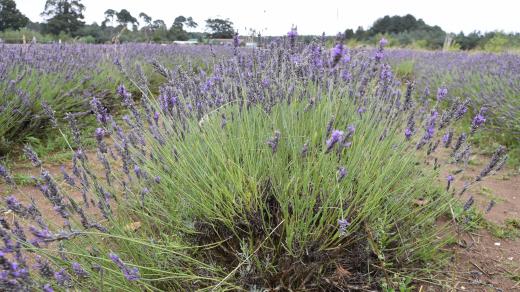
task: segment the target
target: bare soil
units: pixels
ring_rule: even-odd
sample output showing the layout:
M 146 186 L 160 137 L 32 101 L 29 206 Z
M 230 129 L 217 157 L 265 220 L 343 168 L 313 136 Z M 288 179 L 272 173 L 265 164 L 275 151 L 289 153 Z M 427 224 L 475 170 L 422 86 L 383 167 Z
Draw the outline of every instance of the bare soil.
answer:
M 478 229 L 480 230 L 461 233 L 457 237 L 457 244 L 452 247 L 454 254 L 451 265 L 444 273 L 444 286 L 419 285 L 418 291 L 520 291 L 520 238 L 511 234 L 511 238 L 496 238 L 488 229 Z M 499 228 L 505 226 L 508 220 L 520 220 L 520 174 L 506 168 L 495 174 L 487 177 L 471 187 L 460 196 L 458 195 L 465 182 L 472 182 L 489 161 L 488 157 L 474 155 L 463 172 L 457 175 L 453 184 L 455 195 L 461 202 L 465 202 L 472 196 L 475 201 L 473 208 L 477 208 L 483 211 L 483 216 L 485 220 L 494 224 Z M 448 154 L 442 152 L 435 155 L 444 166 L 441 172 L 443 179 L 461 167 L 447 163 Z M 496 202 L 489 212 L 485 212 L 491 200 Z M 440 183 L 446 184 L 446 179 Z

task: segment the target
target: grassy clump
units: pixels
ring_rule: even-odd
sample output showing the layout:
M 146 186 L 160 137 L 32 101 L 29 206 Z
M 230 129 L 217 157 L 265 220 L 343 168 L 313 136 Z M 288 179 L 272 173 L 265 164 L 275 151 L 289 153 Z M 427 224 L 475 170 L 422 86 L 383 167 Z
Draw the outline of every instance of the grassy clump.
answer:
M 379 106 L 374 103 L 360 116 L 354 104 L 335 94 L 320 99 L 307 111 L 308 103 L 296 101 L 290 104 L 277 104 L 267 112 L 259 105 L 242 112 L 239 106 L 230 105 L 218 113 L 209 114 L 202 123 L 193 119 L 188 126 L 192 130 L 183 136 L 173 136 L 160 143 L 149 134 L 145 140 L 156 160 L 143 157 L 142 173 L 155 174 L 161 181 L 150 189 L 143 200 L 138 182 L 128 198 L 119 204 L 109 236 L 93 235 L 66 243 L 66 250 L 77 256 L 84 265 L 91 264 L 93 259 L 81 246 L 93 246 L 99 255 L 114 250 L 140 267 L 142 287 L 156 287 L 162 289 L 185 289 L 189 287 L 252 288 L 270 287 L 332 289 L 347 288 L 354 283 L 366 287 L 377 288 L 385 277 L 393 277 L 393 273 L 410 275 L 435 268 L 442 258 L 440 248 L 447 238 L 438 236 L 443 231 L 435 225 L 436 219 L 447 212 L 451 196 L 436 184 L 434 173 L 419 166 L 415 150 L 405 141 L 399 121 L 379 115 Z M 347 131 L 349 126 L 355 127 L 346 147 L 335 146 L 331 151 L 326 151 L 327 125 L 333 116 L 332 128 Z M 116 274 L 111 273 L 104 278 L 113 288 L 126 283 Z M 265 142 L 276 136 L 277 130 L 280 134 L 275 151 Z M 165 119 L 166 132 L 174 130 L 175 121 Z M 138 230 L 128 230 L 131 222 L 139 225 Z M 108 264 L 96 259 L 97 263 L 112 271 Z M 343 178 L 338 170 L 343 167 L 347 170 Z M 222 114 L 227 121 L 223 127 Z

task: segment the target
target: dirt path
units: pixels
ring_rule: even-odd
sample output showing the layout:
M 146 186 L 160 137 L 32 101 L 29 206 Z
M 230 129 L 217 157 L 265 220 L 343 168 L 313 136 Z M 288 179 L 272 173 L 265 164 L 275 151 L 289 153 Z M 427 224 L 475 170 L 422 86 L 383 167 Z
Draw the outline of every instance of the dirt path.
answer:
M 467 232 L 458 236 L 456 245 L 452 247 L 454 253 L 451 266 L 445 272 L 447 288 L 435 288 L 431 287 L 425 290 L 428 291 L 520 291 L 520 238 L 514 236 L 513 232 L 520 233 L 520 229 L 513 228 L 510 235 L 505 227 L 510 220 L 520 220 L 520 174 L 516 173 L 510 169 L 503 169 L 499 173 L 486 177 L 479 183 L 473 186 L 463 193 L 459 198 L 461 202 L 466 202 L 472 196 L 475 202 L 472 208 L 477 208 L 482 211 L 484 219 L 491 223 L 493 227 Z M 457 197 L 465 182 L 471 182 L 488 163 L 489 158 L 476 155 L 472 157 L 468 166 L 463 172 L 457 175 L 453 185 L 456 190 Z M 460 168 L 454 165 L 447 164 L 441 172 L 444 178 Z M 493 235 L 490 228 L 506 231 L 501 237 L 512 237 L 510 238 L 500 238 Z M 448 158 L 445 153 L 434 155 L 444 164 Z M 489 206 L 491 200 L 496 202 L 489 212 L 484 212 Z
M 0 198 L 4 203 L 6 197 L 13 194 L 19 201 L 25 205 L 30 204 L 32 198 L 36 205 L 47 221 L 57 226 L 62 226 L 64 221 L 53 208 L 52 204 L 46 199 L 30 177 L 40 178 L 42 169 L 49 172 L 57 184 L 60 189 L 61 193 L 64 197 L 69 197 L 82 205 L 83 199 L 79 186 L 79 181 L 75 178 L 76 187 L 72 187 L 65 182 L 61 169 L 63 167 L 69 176 L 73 177 L 72 172 L 72 163 L 70 160 L 63 163 L 44 163 L 41 169 L 34 167 L 28 162 L 22 162 L 10 170 L 12 177 L 16 175 L 23 178 L 23 182 L 18 182 L 15 187 L 10 186 L 5 184 L 3 180 L 0 183 Z M 87 154 L 88 161 L 97 162 L 96 153 L 90 150 Z M 90 208 L 86 209 L 87 214 L 94 215 L 99 215 L 95 206 L 90 205 Z M 12 223 L 15 215 L 9 212 L 4 212 L 4 216 Z M 94 172 L 101 172 L 100 168 L 94 168 Z M 69 201 L 65 198 L 65 202 Z M 29 224 L 33 224 L 31 221 Z

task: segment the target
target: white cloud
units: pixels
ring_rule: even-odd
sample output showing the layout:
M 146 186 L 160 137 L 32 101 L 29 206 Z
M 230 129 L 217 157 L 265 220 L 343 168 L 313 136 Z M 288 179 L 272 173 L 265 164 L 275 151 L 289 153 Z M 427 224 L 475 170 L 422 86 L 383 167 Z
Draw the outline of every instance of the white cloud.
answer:
M 140 12 L 145 12 L 154 19 L 163 19 L 169 27 L 177 15 L 192 16 L 199 25 L 199 30 L 204 29 L 204 20 L 210 17 L 228 18 L 234 22 L 236 28 L 243 34 L 252 28 L 265 34 L 274 35 L 285 34 L 293 24 L 298 26 L 299 34 L 334 34 L 347 28 L 355 28 L 360 25 L 367 28 L 378 18 L 387 15 L 403 15 L 409 13 L 424 20 L 428 24 L 441 26 L 445 31 L 458 32 L 462 30 L 466 33 L 476 30 L 484 31 L 503 30 L 507 32 L 520 31 L 520 26 L 516 15 L 520 8 L 520 3 L 514 0 L 497 0 L 493 1 L 473 0 L 439 0 L 435 1 L 403 0 L 355 0 L 310 1 L 258 0 L 252 1 L 222 0 L 194 1 L 138 0 L 82 0 L 86 7 L 85 16 L 88 23 L 95 21 L 99 23 L 104 19 L 104 11 L 109 8 L 117 10 L 125 8 L 137 17 Z M 34 21 L 42 21 L 40 14 L 43 11 L 45 0 L 15 0 L 20 10 Z

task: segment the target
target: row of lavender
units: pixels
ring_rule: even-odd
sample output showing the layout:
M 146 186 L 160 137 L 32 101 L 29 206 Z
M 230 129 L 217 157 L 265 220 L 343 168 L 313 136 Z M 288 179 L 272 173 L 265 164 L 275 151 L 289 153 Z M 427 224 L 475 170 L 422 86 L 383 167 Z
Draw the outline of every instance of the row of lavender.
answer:
M 152 68 L 141 68 L 135 65 L 140 63 L 147 64 L 153 59 L 161 59 L 167 63 L 175 63 L 187 56 L 195 62 L 212 58 L 212 54 L 223 54 L 223 48 L 216 53 L 202 47 L 190 48 L 142 44 L 133 44 L 121 46 L 96 45 L 0 45 L 0 52 L 0 112 L 0 157 L 26 142 L 28 137 L 46 137 L 50 123 L 44 109 L 49 105 L 61 119 L 65 113 L 72 113 L 82 117 L 89 109 L 89 99 L 96 95 L 108 108 L 113 109 L 118 103 L 111 99 L 108 93 L 112 91 L 114 84 L 120 83 L 124 77 L 118 67 L 132 67 L 127 71 L 139 74 Z
M 471 153 L 468 137 L 475 134 L 486 122 L 484 109 L 471 116 L 472 124 L 462 133 L 456 133 L 455 126 L 468 112 L 466 100 L 444 101 L 442 105 L 415 101 L 413 83 L 401 84 L 385 61 L 383 39 L 376 51 L 354 52 L 347 49 L 340 37 L 331 51 L 318 41 L 306 47 L 298 43 L 293 29 L 286 39 L 275 41 L 266 49 L 241 51 L 236 48 L 228 54 L 217 54 L 209 47 L 198 47 L 207 57 L 200 66 L 188 61 L 176 66 L 165 65 L 152 56 L 150 61 L 156 72 L 165 78 L 156 97 L 146 71 L 137 68 L 119 67 L 139 93 L 137 97 L 121 84 L 113 96 L 126 107 L 128 114 L 119 119 L 97 98 L 90 99 L 89 106 L 99 124 L 94 134 L 98 144 L 96 158 L 89 158 L 74 116 L 68 115 L 74 153 L 72 173 L 63 172 L 63 184 L 44 169 L 35 183 L 61 220 L 47 221 L 32 199 L 18 188 L 6 168 L 0 165 L 0 174 L 11 186 L 5 205 L 16 217 L 12 221 L 2 220 L 0 228 L 2 240 L 0 286 L 6 290 L 94 289 L 183 291 L 199 289 L 228 290 L 274 288 L 289 290 L 305 289 L 338 291 L 352 288 L 353 283 L 364 289 L 379 290 L 393 286 L 386 273 L 406 275 L 432 269 L 441 257 L 440 249 L 447 242 L 449 229 L 436 227 L 437 218 L 450 213 L 459 221 L 467 220 L 473 199 L 449 212 L 455 195 L 471 191 L 471 186 L 502 167 L 506 158 L 504 147 L 500 147 L 482 173 L 456 193 L 451 184 L 460 174 Z M 432 155 L 442 146 L 451 152 L 451 162 L 461 165 L 461 170 L 447 178 L 447 185 L 438 186 L 438 164 Z M 43 163 L 28 146 L 24 151 L 37 168 Z M 50 121 L 60 121 L 52 109 L 45 112 Z M 420 165 L 424 155 L 435 167 Z M 28 259 L 34 253 L 39 254 L 33 267 Z
M 402 69 L 403 77 L 414 79 L 418 92 L 419 97 L 435 100 L 438 94 L 438 88 L 445 88 L 446 94 L 440 98 L 468 98 L 471 102 L 471 111 L 476 112 L 483 106 L 487 108 L 487 128 L 502 135 L 501 142 L 519 146 L 520 140 L 520 54 L 503 54 L 431 51 L 403 50 L 389 50 L 387 55 L 389 63 L 398 70 Z

